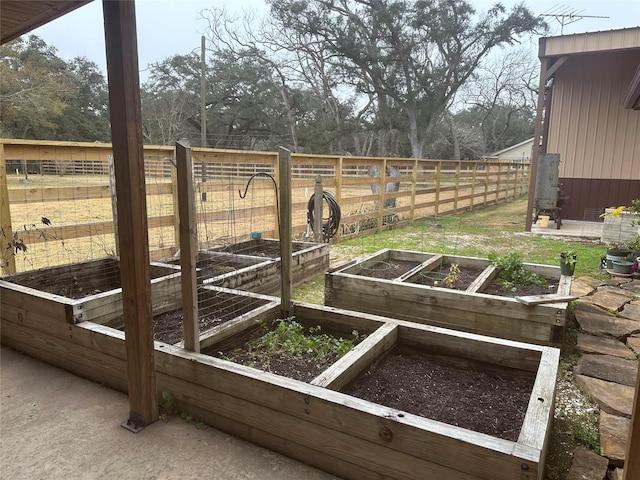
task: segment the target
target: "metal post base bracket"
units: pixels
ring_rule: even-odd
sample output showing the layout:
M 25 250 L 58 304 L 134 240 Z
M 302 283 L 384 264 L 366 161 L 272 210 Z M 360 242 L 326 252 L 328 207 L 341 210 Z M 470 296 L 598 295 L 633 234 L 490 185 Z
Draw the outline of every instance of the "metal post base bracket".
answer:
M 144 429 L 146 427 L 142 426 L 139 426 L 130 419 L 128 419 L 123 423 L 120 425 L 133 433 L 137 433 Z

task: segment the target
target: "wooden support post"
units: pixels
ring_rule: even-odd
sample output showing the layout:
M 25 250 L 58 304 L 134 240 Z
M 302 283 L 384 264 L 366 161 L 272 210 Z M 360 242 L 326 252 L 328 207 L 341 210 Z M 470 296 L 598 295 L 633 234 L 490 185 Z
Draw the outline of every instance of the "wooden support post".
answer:
M 176 160 L 179 212 L 181 282 L 182 288 L 182 304 L 184 349 L 200 353 L 199 334 L 196 267 L 198 251 L 197 230 L 197 224 L 194 198 L 195 194 L 193 182 L 193 162 L 190 148 L 178 142 L 176 146 Z
M 380 169 L 379 184 L 379 195 L 378 204 L 377 223 L 376 232 L 381 232 L 383 228 L 383 222 L 385 202 L 386 178 L 386 169 L 387 159 L 385 158 L 382 162 Z
M 314 224 L 313 226 L 315 242 L 320 243 L 324 243 L 323 224 L 323 194 L 322 179 L 320 175 L 317 174 L 314 189 Z
M 411 199 L 410 202 L 410 223 L 413 223 L 415 219 L 415 208 L 417 185 L 418 163 L 418 159 L 415 159 L 413 164 L 412 175 Z
M 439 211 L 440 196 L 441 180 L 441 175 L 442 163 L 443 162 L 439 161 L 436 166 L 435 179 L 436 184 L 435 186 L 436 190 L 435 195 L 435 215 L 438 215 Z
M 134 432 L 158 419 L 154 354 L 153 323 L 151 303 L 150 272 L 142 127 L 135 11 L 135 3 L 103 0 L 103 7 L 112 139 L 118 203 L 118 228 L 121 245 L 128 245 L 121 252 L 120 270 L 121 275 L 123 313 L 128 370 L 129 417 L 123 426 Z
M 1 270 L 3 274 L 7 274 L 16 273 L 15 255 L 15 251 L 13 247 L 7 248 L 13 238 L 10 208 L 8 192 L 8 180 L 6 174 L 6 164 L 4 144 L 0 143 L 0 225 L 3 236 L 0 237 L 1 244 L 0 251 Z
M 292 275 L 292 211 L 291 166 L 291 151 L 279 146 L 278 159 L 279 185 L 279 200 L 280 210 L 279 214 L 281 273 L 281 313 L 283 318 L 291 317 Z
M 625 461 L 624 476 L 624 480 L 640 480 L 640 448 L 640 375 L 637 375 L 636 381 L 634 401 L 628 437 Z
M 454 214 L 457 213 L 458 209 L 459 190 L 460 186 L 461 164 L 460 160 L 457 164 L 456 171 L 455 187 L 454 194 Z
M 485 186 L 483 200 L 483 204 L 485 207 L 488 201 L 488 194 L 490 175 L 490 170 L 491 166 L 488 164 L 486 165 L 485 176 Z
M 278 207 L 279 203 L 278 201 L 274 201 L 273 208 L 274 206 L 274 238 L 280 239 L 280 235 L 281 229 L 280 224 L 281 208 Z M 274 178 L 277 186 L 281 185 L 279 165 L 280 165 L 280 152 L 279 150 L 273 161 Z M 279 196 L 278 192 L 275 193 Z
M 335 177 L 336 181 L 336 188 L 335 195 L 337 204 L 341 206 L 342 200 L 342 185 L 343 179 L 342 175 L 343 165 L 343 157 L 339 157 L 336 167 Z M 336 234 L 337 241 L 341 235 L 339 228 Z
M 471 192 L 470 201 L 470 205 L 469 209 L 473 211 L 475 196 L 475 190 L 477 178 L 478 162 L 474 162 L 473 166 L 472 181 Z
M 518 182 L 518 178 L 519 164 L 515 164 L 514 166 L 512 163 L 512 167 L 515 167 L 513 193 L 513 199 L 517 198 Z
M 111 194 L 112 215 L 113 221 L 114 232 L 115 250 L 116 256 L 119 256 L 119 241 L 118 226 L 117 203 L 116 181 L 114 160 L 113 155 L 108 155 L 107 158 L 108 165 L 109 179 Z
M 502 163 L 498 163 L 497 181 L 496 184 L 496 192 L 495 203 L 497 204 L 499 201 L 500 196 L 501 180 L 502 167 Z
M 173 219 L 175 252 L 179 251 L 180 247 L 180 218 L 179 213 L 178 190 L 177 163 L 176 165 L 175 151 L 171 153 L 172 158 L 171 161 L 173 168 L 171 170 L 171 186 L 173 206 Z

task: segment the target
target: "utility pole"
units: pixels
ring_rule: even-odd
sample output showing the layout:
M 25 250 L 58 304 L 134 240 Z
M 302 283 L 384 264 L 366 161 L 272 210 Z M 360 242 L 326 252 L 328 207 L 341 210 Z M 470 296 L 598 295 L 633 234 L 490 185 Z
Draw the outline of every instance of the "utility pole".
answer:
M 205 38 L 203 35 L 201 38 L 201 147 L 205 148 L 207 146 L 206 139 L 206 75 L 205 42 Z

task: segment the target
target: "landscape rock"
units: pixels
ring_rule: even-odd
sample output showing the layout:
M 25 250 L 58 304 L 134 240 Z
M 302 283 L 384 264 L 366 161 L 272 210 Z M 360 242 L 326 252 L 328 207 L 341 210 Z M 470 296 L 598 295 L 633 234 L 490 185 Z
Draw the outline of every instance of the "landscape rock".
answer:
M 593 335 L 604 336 L 610 336 L 619 339 L 624 338 L 632 334 L 640 332 L 640 322 L 624 318 L 615 317 L 604 313 L 595 313 L 584 308 L 580 310 L 576 309 L 575 316 L 578 323 L 582 331 Z
M 630 291 L 632 293 L 638 296 L 640 296 L 640 280 L 635 279 L 630 282 L 623 284 L 619 286 L 624 290 Z
M 631 349 L 638 355 L 640 355 L 640 337 L 631 336 L 627 338 L 627 346 Z
M 602 456 L 578 446 L 574 451 L 572 464 L 568 474 L 565 480 L 601 480 L 606 477 L 608 466 L 608 460 Z
M 598 287 L 602 285 L 603 285 L 603 280 L 599 279 L 589 276 L 582 276 L 574 279 L 573 283 L 577 282 L 588 285 L 589 286 L 594 290 Z
M 604 290 L 601 286 L 594 294 L 580 298 L 579 302 L 591 303 L 601 307 L 610 312 L 620 311 L 624 305 L 632 300 L 633 296 L 619 288 L 615 288 Z
M 601 409 L 613 415 L 627 417 L 631 418 L 635 388 L 581 375 L 575 375 L 576 384 L 598 404 Z
M 575 375 L 583 375 L 624 385 L 635 387 L 638 370 L 638 362 L 635 360 L 629 360 L 609 355 L 584 354 L 575 368 Z
M 591 278 L 589 277 L 582 277 L 579 279 L 577 279 L 572 282 L 570 291 L 571 295 L 578 297 L 582 297 L 590 294 L 594 292 L 596 287 L 582 280 L 584 278 Z
M 613 338 L 597 337 L 589 334 L 579 333 L 577 339 L 576 350 L 583 353 L 592 353 L 604 355 L 611 355 L 622 358 L 631 360 L 635 359 L 634 353 L 621 342 Z
M 625 318 L 637 321 L 640 321 L 640 304 L 636 303 L 631 303 L 624 306 L 624 309 L 620 312 L 618 314 L 619 317 Z
M 617 467 L 623 467 L 626 453 L 626 446 L 628 438 L 630 425 L 630 419 L 609 414 L 605 411 L 601 411 L 600 416 L 599 429 L 600 437 L 601 455 L 609 459 L 610 464 Z
M 624 476 L 624 469 L 620 468 L 615 468 L 611 473 L 610 480 L 623 480 Z

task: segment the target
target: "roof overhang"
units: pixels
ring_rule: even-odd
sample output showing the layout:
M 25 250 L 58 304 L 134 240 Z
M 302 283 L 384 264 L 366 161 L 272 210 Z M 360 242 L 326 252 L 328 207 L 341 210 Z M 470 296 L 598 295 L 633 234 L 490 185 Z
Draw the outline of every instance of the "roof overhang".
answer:
M 550 61 L 546 79 L 550 79 L 563 65 L 569 56 L 636 50 L 640 50 L 640 27 L 598 32 L 592 32 L 570 35 L 541 38 L 539 42 L 539 58 L 546 58 Z M 623 104 L 626 109 L 640 110 L 640 64 L 637 69 L 628 87 Z
M 89 3 L 94 0 L 2 0 L 0 3 L 0 45 L 12 40 L 22 35 L 84 5 Z

